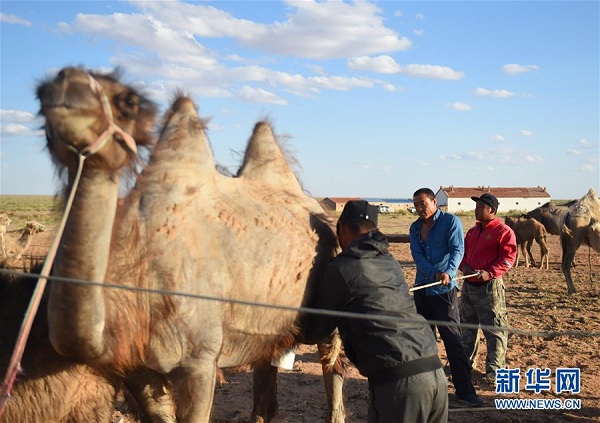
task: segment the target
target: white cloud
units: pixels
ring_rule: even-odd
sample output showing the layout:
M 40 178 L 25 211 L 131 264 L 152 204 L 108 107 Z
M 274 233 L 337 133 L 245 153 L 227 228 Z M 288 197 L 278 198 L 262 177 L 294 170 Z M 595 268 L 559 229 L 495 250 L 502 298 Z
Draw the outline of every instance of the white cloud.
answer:
M 403 16 L 403 12 L 399 10 L 395 12 L 394 11 L 394 16 L 399 17 Z
M 4 136 L 35 136 L 42 135 L 43 131 L 39 129 L 43 123 L 43 119 L 28 112 L 9 109 L 0 109 L 0 134 Z
M 595 172 L 595 168 L 593 165 L 589 164 L 583 164 L 580 168 L 581 171 L 587 173 L 591 173 Z
M 515 95 L 515 93 L 505 90 L 490 90 L 479 87 L 475 91 L 476 94 L 482 96 L 486 96 L 502 98 L 507 98 L 511 97 Z
M 403 67 L 394 60 L 391 56 L 385 55 L 381 55 L 376 57 L 362 56 L 350 58 L 347 63 L 349 68 L 359 71 L 368 71 L 385 74 L 404 74 L 410 76 L 429 79 L 452 80 L 463 79 L 464 73 L 452 69 L 448 67 L 435 65 L 410 64 Z
M 11 123 L 11 124 L 0 125 L 0 134 L 4 136 L 30 136 L 34 135 L 36 136 L 44 134 L 44 131 L 37 129 L 33 129 L 27 126 L 19 124 L 15 124 Z
M 408 64 L 403 72 L 403 73 L 408 75 L 413 76 L 432 79 L 453 80 L 458 80 L 464 78 L 464 73 L 457 71 L 445 66 L 428 65 Z
M 583 147 L 587 147 L 591 145 L 590 141 L 585 138 L 581 138 L 578 142 L 579 145 Z
M 386 83 L 381 84 L 381 85 L 383 89 L 389 92 L 403 92 L 406 90 L 402 87 L 399 87 L 392 84 Z
M 348 67 L 354 70 L 363 71 L 369 71 L 384 74 L 396 74 L 402 72 L 402 67 L 391 57 L 387 55 L 383 55 L 375 57 L 362 56 L 349 59 L 347 63 Z
M 495 141 L 499 142 L 503 142 L 506 141 L 505 137 L 499 134 L 495 134 L 497 135 L 491 135 L 490 138 Z
M 520 74 L 528 72 L 533 71 L 539 70 L 539 66 L 535 65 L 527 65 L 511 64 L 507 64 L 502 66 L 502 68 L 503 72 L 512 75 Z
M 254 88 L 246 85 L 240 90 L 239 94 L 240 98 L 250 102 L 275 104 L 284 105 L 288 104 L 286 100 L 280 97 L 275 94 L 260 88 Z
M 487 157 L 487 154 L 483 152 L 471 151 L 467 152 L 466 155 L 472 159 L 480 161 L 483 160 Z
M 229 50 L 226 54 L 209 48 L 204 44 L 211 38 L 231 38 L 244 45 L 269 53 L 275 52 L 283 55 L 326 59 L 408 49 L 411 41 L 400 37 L 393 31 L 385 27 L 380 9 L 375 4 L 364 2 L 350 3 L 336 2 L 290 1 L 286 20 L 279 22 L 259 23 L 237 18 L 224 11 L 203 4 L 172 2 L 136 2 L 142 13 L 102 15 L 78 14 L 71 25 L 60 23 L 59 28 L 66 33 L 80 33 L 93 37 L 112 37 L 116 45 L 130 47 L 119 49 L 118 55 L 112 58 L 112 62 L 127 69 L 128 73 L 149 81 L 149 89 L 156 99 L 165 101 L 174 89 L 185 87 L 193 94 L 217 97 L 228 97 L 236 93 L 246 93 L 241 87 L 247 83 L 264 84 L 263 90 L 273 95 L 272 86 L 300 96 L 314 96 L 325 90 L 348 90 L 356 88 L 371 88 L 381 82 L 361 77 L 327 76 L 324 69 L 315 65 L 310 69 L 319 76 L 307 77 L 301 74 L 274 70 L 258 65 L 260 59 L 243 57 Z M 431 77 L 445 79 L 444 69 L 437 67 L 438 74 Z M 249 95 L 242 98 L 248 102 L 252 97 L 264 102 L 265 97 Z M 238 67 L 227 67 L 226 62 L 237 63 Z M 386 84 L 383 89 L 392 90 L 392 85 Z M 421 77 L 428 77 L 423 71 Z
M 424 36 L 425 32 L 424 30 L 420 29 L 416 30 L 413 30 L 413 33 L 416 35 L 421 37 Z
M 184 32 L 202 37 L 224 37 L 236 39 L 240 43 L 248 47 L 282 55 L 318 59 L 344 58 L 364 54 L 407 50 L 411 45 L 411 41 L 385 26 L 382 16 L 382 11 L 376 4 L 365 2 L 346 3 L 340 2 L 293 1 L 285 1 L 289 9 L 285 20 L 268 23 L 256 23 L 248 20 L 235 18 L 228 13 L 211 6 L 201 4 L 172 2 L 140 2 L 140 7 L 161 19 L 165 24 Z
M 415 19 L 421 21 L 425 20 L 425 15 L 422 13 L 418 13 L 415 15 Z
M 567 152 L 568 154 L 575 155 L 581 155 L 581 151 L 574 149 L 568 149 Z
M 525 163 L 533 164 L 540 163 L 544 162 L 543 158 L 539 156 L 527 155 L 525 155 L 523 159 Z
M 17 24 L 22 25 L 28 27 L 32 26 L 32 22 L 29 21 L 12 14 L 8 14 L 0 13 L 0 22 L 6 23 L 9 24 Z
M 533 132 L 532 132 L 528 130 L 520 130 L 519 132 L 521 136 L 530 138 L 531 137 L 533 136 Z
M 6 109 L 0 109 L 0 121 L 6 122 L 21 123 L 29 123 L 33 122 L 39 118 L 31 113 L 22 111 Z
M 472 107 L 468 104 L 459 102 L 455 102 L 453 103 L 448 103 L 448 106 L 453 109 L 456 110 L 461 111 L 465 111 L 472 110 Z

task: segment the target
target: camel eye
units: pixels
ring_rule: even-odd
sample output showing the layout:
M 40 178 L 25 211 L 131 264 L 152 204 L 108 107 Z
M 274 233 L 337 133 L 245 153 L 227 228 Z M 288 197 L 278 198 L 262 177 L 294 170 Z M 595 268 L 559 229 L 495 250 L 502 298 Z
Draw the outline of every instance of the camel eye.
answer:
M 125 98 L 125 105 L 130 108 L 133 108 L 137 106 L 138 104 L 138 97 L 136 94 L 132 93 L 128 93 Z
M 123 117 L 131 118 L 135 118 L 135 116 L 138 112 L 139 106 L 139 99 L 138 95 L 133 92 L 126 92 L 118 95 L 116 99 L 116 103 L 120 112 Z

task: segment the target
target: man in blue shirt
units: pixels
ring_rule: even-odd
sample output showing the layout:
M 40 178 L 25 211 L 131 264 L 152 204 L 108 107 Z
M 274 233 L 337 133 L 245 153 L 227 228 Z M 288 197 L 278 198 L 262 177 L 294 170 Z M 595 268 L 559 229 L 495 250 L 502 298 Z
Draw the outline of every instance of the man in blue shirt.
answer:
M 440 281 L 440 284 L 427 288 L 415 290 L 414 297 L 417 312 L 429 320 L 460 322 L 459 304 L 457 298 L 458 283 L 456 279 L 459 265 L 464 253 L 464 236 L 462 224 L 458 217 L 438 209 L 434 192 L 428 188 L 422 188 L 413 193 L 413 203 L 419 218 L 410 226 L 410 250 L 417 269 L 415 287 Z M 463 347 L 460 326 L 439 326 L 438 330 L 444 343 L 457 396 L 461 402 L 471 406 L 482 406 L 482 400 L 477 396 L 472 383 L 470 363 Z M 435 325 L 431 328 L 435 333 Z

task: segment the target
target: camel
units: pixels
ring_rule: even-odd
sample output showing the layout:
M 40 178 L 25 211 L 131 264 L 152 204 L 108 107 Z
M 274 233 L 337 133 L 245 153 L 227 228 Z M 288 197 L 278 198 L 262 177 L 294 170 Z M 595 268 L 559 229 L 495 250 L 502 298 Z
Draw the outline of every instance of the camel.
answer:
M 562 259 L 561 268 L 566 280 L 568 293 L 575 293 L 576 289 L 572 280 L 571 271 L 572 264 L 577 250 L 583 243 L 600 252 L 600 224 L 600 199 L 592 187 L 587 194 L 570 206 L 565 216 L 561 234 Z
M 16 242 L 12 242 L 12 240 L 8 238 L 5 240 L 7 241 L 6 254 L 4 258 L 12 258 L 20 260 L 29 248 L 35 235 L 46 230 L 44 225 L 35 221 L 27 221 L 21 232 L 20 236 Z
M 179 93 L 166 113 L 158 141 L 148 162 L 120 208 L 116 208 L 121 170 L 131 164 L 136 144 L 150 141 L 151 113 L 146 101 L 112 76 L 88 72 L 80 68 L 65 68 L 53 79 L 40 83 L 37 92 L 45 122 L 48 149 L 56 166 L 67 171 L 70 187 L 75 184 L 80 156 L 86 157 L 77 189 L 53 269 L 53 275 L 121 285 L 136 291 L 54 282 L 49 289 L 48 317 L 50 342 L 61 355 L 118 373 L 147 370 L 168 377 L 173 388 L 178 422 L 209 422 L 217 369 L 267 361 L 275 352 L 295 345 L 301 332 L 297 310 L 338 248 L 332 222 L 315 200 L 305 194 L 287 163 L 268 123 L 258 122 L 250 138 L 241 169 L 235 178 L 217 173 L 203 123 L 192 100 Z M 143 292 L 138 289 L 171 290 L 173 295 Z M 285 309 L 255 307 L 249 303 L 276 305 Z
M 23 371 L 13 388 L 12 394 L 0 412 L 0 423 L 42 422 L 55 423 L 82 422 L 110 422 L 113 411 L 113 405 L 116 392 L 116 382 L 86 365 L 71 362 L 56 353 L 48 341 L 47 316 L 44 312 L 37 314 L 21 364 Z M 21 323 L 34 288 L 35 280 L 12 274 L 0 273 L 0 372 L 4 377 Z M 32 271 L 39 271 L 40 266 Z
M 0 214 L 0 251 L 1 257 L 5 260 L 7 257 L 7 236 L 6 234 L 10 225 L 12 221 L 7 213 L 4 212 Z
M 535 266 L 535 260 L 532 254 L 531 249 L 534 240 L 539 244 L 541 252 L 541 259 L 539 268 L 544 268 L 544 261 L 546 270 L 549 266 L 548 249 L 546 243 L 547 232 L 543 224 L 532 218 L 506 216 L 505 223 L 512 228 L 515 233 L 517 243 L 524 258 L 526 267 L 530 267 L 530 261 Z M 519 251 L 517 251 L 514 267 L 518 267 L 519 261 Z
M 93 422 L 102 423 L 111 423 L 115 407 L 116 394 L 123 391 L 125 402 L 120 408 L 126 408 L 131 417 L 159 421 L 152 413 L 154 408 L 143 402 L 138 403 L 134 396 L 142 396 L 133 390 L 136 386 L 134 381 L 63 357 L 56 352 L 51 345 L 48 336 L 48 322 L 46 310 L 47 301 L 43 300 L 40 306 L 43 312 L 37 313 L 32 328 L 21 362 L 21 372 L 12 389 L 11 396 L 0 410 L 0 423 L 44 422 L 51 423 Z M 36 280 L 18 273 L 8 273 L 0 272 L 0 373 L 5 375 L 21 325 L 35 287 Z M 33 265 L 30 271 L 38 274 L 42 267 L 39 263 Z
M 541 206 L 533 210 L 529 211 L 526 215 L 527 218 L 533 218 L 543 224 L 549 234 L 554 235 L 560 235 L 564 220 L 565 213 L 568 211 L 569 207 L 573 205 L 576 201 L 571 201 L 561 205 L 556 205 L 551 202 L 548 202 Z

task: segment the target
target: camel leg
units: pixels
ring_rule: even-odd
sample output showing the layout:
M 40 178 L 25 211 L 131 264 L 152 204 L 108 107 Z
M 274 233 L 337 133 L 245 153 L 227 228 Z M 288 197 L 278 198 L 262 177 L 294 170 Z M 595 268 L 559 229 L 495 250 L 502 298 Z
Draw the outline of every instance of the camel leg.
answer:
M 171 393 L 168 388 L 168 382 L 162 375 L 150 369 L 142 368 L 128 375 L 125 380 L 125 384 L 151 423 L 176 423 L 176 407 Z
M 278 368 L 266 361 L 262 361 L 254 364 L 253 373 L 253 408 L 250 423 L 268 423 L 276 416 L 278 408 L 277 397 L 277 378 Z
M 195 365 L 189 367 L 176 369 L 172 372 L 173 376 L 177 401 L 177 423 L 209 423 L 211 411 L 213 401 L 217 370 L 216 361 L 213 359 L 209 360 L 196 361 Z
M 567 285 L 567 290 L 569 294 L 576 292 L 576 290 L 572 279 L 571 272 L 571 267 L 573 263 L 576 249 L 574 246 L 570 245 L 569 240 L 563 239 L 563 235 L 561 235 L 561 242 L 563 253 L 562 261 L 561 265 L 561 269 L 565 277 Z
M 335 366 L 329 366 L 322 363 L 323 377 L 327 399 L 328 410 L 325 423 L 344 423 L 345 419 L 345 411 L 343 397 L 343 388 L 344 376 L 342 372 L 336 371 Z
M 344 423 L 345 419 L 345 411 L 343 399 L 344 365 L 341 359 L 342 349 L 342 340 L 337 330 L 324 342 L 318 344 L 318 350 L 322 367 L 323 379 L 326 393 L 327 405 L 327 415 L 324 423 Z
M 531 266 L 530 265 L 535 267 L 536 265 L 535 260 L 531 251 L 531 248 L 533 243 L 533 239 L 528 241 L 527 242 L 526 246 L 529 261 L 528 259 L 527 267 Z
M 545 265 L 545 269 L 548 270 L 549 268 L 549 252 L 545 242 L 541 242 L 540 244 L 539 242 L 541 253 L 541 259 L 539 268 L 542 269 L 544 268 L 544 262 L 546 263 Z
M 517 268 L 519 264 L 519 260 L 520 252 L 518 247 L 517 249 L 516 256 L 515 260 L 514 267 Z

